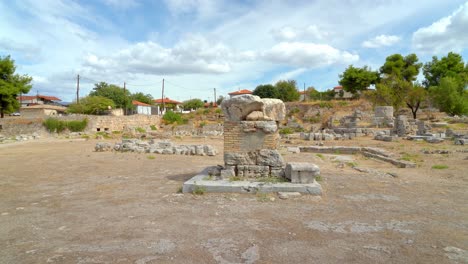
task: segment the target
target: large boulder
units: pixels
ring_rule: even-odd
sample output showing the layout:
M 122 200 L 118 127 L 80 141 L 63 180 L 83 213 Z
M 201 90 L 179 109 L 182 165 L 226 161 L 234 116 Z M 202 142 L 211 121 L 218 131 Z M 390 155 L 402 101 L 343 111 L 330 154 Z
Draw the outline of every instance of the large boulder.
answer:
M 301 183 L 306 184 L 315 182 L 315 177 L 319 175 L 320 175 L 320 170 L 318 166 L 314 164 L 310 163 L 302 162 L 291 162 L 286 165 L 285 170 L 285 176 L 286 178 L 291 180 L 291 183 Z
M 257 96 L 251 95 L 239 95 L 227 100 L 224 100 L 221 105 L 223 111 L 225 116 L 225 119 L 229 121 L 239 121 L 246 120 L 246 117 L 254 111 L 263 111 L 264 104 L 261 98 Z
M 280 167 L 284 165 L 284 161 L 281 155 L 277 150 L 263 149 L 258 152 L 257 161 L 257 165 L 269 166 L 276 167 Z
M 279 121 L 283 120 L 286 116 L 286 109 L 284 103 L 279 99 L 264 98 L 263 100 L 262 98 L 263 104 L 263 111 L 264 117 L 266 120 Z

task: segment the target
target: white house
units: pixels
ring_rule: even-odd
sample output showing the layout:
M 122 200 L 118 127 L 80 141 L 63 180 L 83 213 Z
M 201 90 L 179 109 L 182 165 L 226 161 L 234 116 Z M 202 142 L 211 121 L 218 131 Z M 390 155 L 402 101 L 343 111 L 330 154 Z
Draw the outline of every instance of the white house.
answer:
M 136 113 L 139 114 L 147 115 L 151 115 L 152 111 L 152 106 L 148 104 L 144 103 L 134 100 L 132 101 L 132 105 L 136 106 Z

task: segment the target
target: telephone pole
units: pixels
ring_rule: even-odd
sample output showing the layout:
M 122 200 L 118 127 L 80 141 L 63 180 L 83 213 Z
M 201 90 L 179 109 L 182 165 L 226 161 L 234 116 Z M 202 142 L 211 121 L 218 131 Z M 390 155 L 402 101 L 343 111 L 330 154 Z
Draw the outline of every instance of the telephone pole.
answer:
M 306 95 L 305 90 L 306 92 L 305 87 L 305 82 L 304 85 L 303 90 L 303 94 L 304 98 L 303 101 L 306 101 Z
M 214 88 L 214 97 L 213 108 L 215 106 L 217 101 L 216 92 L 216 88 Z
M 161 116 L 163 113 L 163 111 L 165 108 L 164 91 L 164 81 L 165 81 L 163 77 L 162 86 L 162 103 Z
M 79 85 L 80 77 L 78 73 L 77 78 L 77 86 L 76 97 L 76 101 L 78 105 L 79 103 Z
M 124 115 L 127 115 L 127 106 L 126 102 L 127 104 L 126 88 L 126 82 L 124 82 L 123 90 L 124 92 Z

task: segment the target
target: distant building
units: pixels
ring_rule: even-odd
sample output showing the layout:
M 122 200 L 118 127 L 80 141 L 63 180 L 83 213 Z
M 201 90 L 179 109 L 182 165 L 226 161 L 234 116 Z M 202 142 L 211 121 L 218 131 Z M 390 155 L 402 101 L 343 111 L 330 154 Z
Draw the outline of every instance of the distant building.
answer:
M 246 94 L 252 94 L 253 92 L 249 90 L 245 89 L 243 89 L 241 90 L 229 93 L 230 98 L 231 98 L 235 96 Z
M 21 115 L 24 117 L 31 118 L 40 118 L 46 116 L 56 116 L 64 114 L 66 110 L 66 107 L 54 105 L 42 104 L 38 104 L 34 105 L 26 106 L 20 108 Z
M 306 91 L 301 91 L 299 92 L 300 96 L 299 101 L 308 101 L 310 98 L 309 93 L 306 89 Z
M 136 100 L 133 100 L 131 104 L 135 106 L 135 110 L 134 112 L 135 114 L 152 115 L 152 110 L 153 106 L 150 105 Z M 158 112 L 157 110 L 156 112 Z
M 20 103 L 22 107 L 25 106 L 38 105 L 42 104 L 51 105 L 61 105 L 59 102 L 62 100 L 54 96 L 49 96 L 41 95 L 37 94 L 39 95 L 31 95 L 33 96 L 26 95 L 22 96 L 18 96 L 17 99 Z
M 154 103 L 159 105 L 160 109 L 162 109 L 162 113 L 164 113 L 166 109 L 171 109 L 175 111 L 180 111 L 180 105 L 182 105 L 182 102 L 176 101 L 167 97 L 162 99 L 156 99 L 152 101 L 156 102 Z M 163 104 L 164 106 L 165 109 L 163 109 Z
M 342 86 L 336 86 L 333 88 L 334 94 L 335 92 L 334 98 L 337 99 L 351 99 L 355 96 L 353 94 L 344 90 Z

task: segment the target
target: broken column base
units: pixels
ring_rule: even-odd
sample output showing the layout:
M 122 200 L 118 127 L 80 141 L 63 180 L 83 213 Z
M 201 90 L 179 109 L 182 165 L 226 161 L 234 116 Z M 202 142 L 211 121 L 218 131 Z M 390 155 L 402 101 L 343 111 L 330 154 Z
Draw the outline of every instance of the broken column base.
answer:
M 287 182 L 273 183 L 249 181 L 232 181 L 224 179 L 216 180 L 210 173 L 216 167 L 208 167 L 199 174 L 193 177 L 184 183 L 182 191 L 184 193 L 196 193 L 197 191 L 201 191 L 205 193 L 249 193 L 253 194 L 258 193 L 289 192 L 296 192 L 313 195 L 322 195 L 322 190 L 321 185 L 314 180 L 310 183 L 295 183 Z

